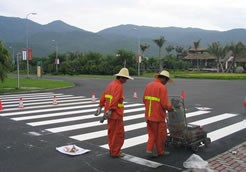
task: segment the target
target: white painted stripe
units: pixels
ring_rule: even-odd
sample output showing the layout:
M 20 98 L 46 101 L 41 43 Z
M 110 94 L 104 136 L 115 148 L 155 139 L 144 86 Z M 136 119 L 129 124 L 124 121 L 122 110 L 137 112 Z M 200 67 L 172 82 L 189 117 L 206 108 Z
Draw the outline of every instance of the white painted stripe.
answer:
M 220 115 L 219 115 L 208 118 L 201 120 L 190 123 L 190 124 L 203 126 L 205 125 L 219 121 L 230 118 L 237 116 L 236 114 L 225 113 Z
M 96 138 L 107 136 L 107 130 L 102 130 L 100 131 L 94 132 L 83 134 L 72 136 L 70 138 L 81 141 L 83 141 Z M 146 122 L 142 122 L 142 123 L 133 124 L 129 125 L 126 125 L 124 128 L 125 132 L 134 130 L 146 127 Z
M 87 109 L 85 110 L 79 110 L 66 112 L 62 112 L 52 113 L 40 115 L 28 116 L 20 117 L 10 118 L 17 121 L 27 120 L 34 119 L 36 119 L 45 118 L 58 116 L 62 116 L 76 114 L 80 114 L 90 112 L 95 112 L 95 109 Z
M 26 102 L 32 102 L 33 100 L 38 101 L 42 101 L 42 99 L 49 98 L 53 98 L 54 95 L 56 95 L 58 97 L 72 97 L 72 95 L 67 95 L 57 94 L 57 95 L 55 94 L 53 95 L 42 96 L 38 96 L 32 95 L 32 97 L 23 97 L 21 96 L 14 98 L 3 99 L 3 103 L 5 104 L 6 103 L 14 103 L 18 102 L 20 97 L 22 97 L 23 101 Z
M 27 123 L 28 125 L 33 126 L 39 126 L 53 124 L 67 122 L 75 121 L 80 120 L 87 119 L 91 118 L 91 115 L 84 115 L 80 116 L 73 117 L 63 118 L 50 120 L 46 120 L 42 121 L 34 122 Z M 124 121 L 135 119 L 142 118 L 144 118 L 144 114 L 135 114 L 137 115 L 133 115 L 124 117 Z M 85 117 L 89 116 L 88 117 L 88 118 Z
M 188 118 L 189 117 L 197 116 L 209 113 L 212 111 L 196 111 L 194 112 L 186 113 L 186 117 Z
M 83 113 L 94 112 L 97 110 L 95 109 L 88 109 L 84 110 L 80 110 L 74 111 L 64 112 L 52 113 L 40 115 L 27 116 L 19 117 L 10 118 L 17 121 L 27 120 L 34 119 L 46 118 L 48 117 L 63 116 L 68 115 L 81 113 L 81 114 Z M 134 111 L 135 112 L 140 111 L 143 109 L 141 108 L 137 108 L 133 110 L 132 109 L 126 110 L 125 109 L 124 113 L 129 113 Z M 125 107 L 128 107 L 128 105 L 125 105 Z M 3 115 L 5 114 L 0 114 L 0 116 Z M 93 114 L 92 116 L 94 116 Z
M 14 94 L 4 95 L 0 96 L 0 98 L 10 98 L 14 97 L 15 98 L 21 96 L 26 96 L 41 95 L 51 95 L 55 93 L 52 92 L 47 92 L 43 93 L 39 93 L 27 94 Z
M 49 96 L 51 97 L 40 98 L 42 97 L 38 98 L 38 97 L 34 99 L 28 100 L 24 98 L 22 100 L 24 104 L 25 105 L 29 103 L 38 102 L 42 103 L 46 104 L 44 103 L 48 104 L 48 102 L 53 102 L 53 97 L 55 96 Z M 60 95 L 62 96 L 57 96 L 56 98 L 59 103 L 61 99 L 62 100 L 65 100 L 76 99 L 74 100 L 84 98 L 83 96 L 77 97 L 68 96 L 64 95 Z M 19 100 L 20 102 L 19 98 L 17 99 L 16 99 L 13 101 L 7 101 L 3 102 L 3 105 L 14 104 L 19 104 Z
M 215 141 L 227 136 L 231 135 L 231 134 L 235 133 L 244 129 L 246 129 L 246 120 L 243 120 L 243 121 L 227 126 L 223 128 L 221 128 L 212 132 L 208 133 L 207 136 L 212 140 L 210 141 Z
M 38 113 L 48 112 L 57 111 L 68 110 L 75 109 L 79 109 L 92 107 L 96 107 L 99 105 L 97 104 L 93 104 L 89 105 L 78 106 L 64 107 L 60 107 L 54 106 L 57 108 L 47 109 L 42 109 L 27 111 L 13 112 L 0 114 L 0 116 L 11 116 L 24 115 Z M 24 110 L 23 108 L 22 110 Z M 95 112 L 95 109 L 94 110 Z
M 156 168 L 160 166 L 165 165 L 157 162 L 156 162 L 141 158 L 127 154 L 124 154 L 124 155 L 121 159 L 125 160 L 141 165 L 153 168 Z M 173 166 L 167 165 L 166 166 L 173 168 Z M 181 169 L 174 167 L 176 169 L 183 170 Z
M 45 130 L 52 132 L 53 133 L 57 133 L 67 131 L 75 130 L 85 128 L 92 127 L 100 125 L 105 125 L 106 123 L 107 122 L 103 123 L 100 123 L 99 121 L 96 121 L 92 122 L 85 123 L 79 124 L 77 124 L 66 126 L 51 128 Z M 89 119 L 90 118 L 95 118 L 95 116 L 93 115 L 87 115 Z M 124 119 L 125 121 L 135 119 L 131 117 L 132 118 L 127 118 L 127 117 Z M 141 115 L 136 115 L 135 118 L 139 118 L 140 116 Z
M 145 143 L 147 142 L 148 136 L 147 134 L 143 135 L 142 135 L 135 137 L 127 139 L 124 140 L 124 144 L 122 148 L 123 149 L 124 149 L 134 146 Z M 108 144 L 104 144 L 104 145 L 99 146 L 106 149 L 109 149 Z
M 70 105 L 87 104 L 92 103 L 91 99 L 90 101 L 84 101 L 89 99 L 77 99 L 62 101 L 57 101 L 58 104 L 55 106 L 53 104 L 53 100 L 50 99 L 47 103 L 47 101 L 45 102 L 29 103 L 25 103 L 24 105 L 25 110 L 30 109 L 36 109 L 52 107 L 67 106 Z M 19 105 L 13 104 L 15 105 L 11 104 L 13 105 L 6 105 L 4 106 L 5 108 L 10 107 L 16 107 L 14 108 L 9 108 L 4 110 L 4 112 L 9 111 L 18 111 L 21 109 L 17 108 Z M 29 106 L 31 105 L 41 105 L 43 106 Z M 72 102 L 70 103 L 63 103 L 65 102 Z M 95 103 L 98 102 L 100 101 L 96 101 Z M 80 102 L 77 102 L 78 100 Z M 46 104 L 48 105 L 43 105 L 45 104 Z M 74 102 L 75 100 L 76 102 Z

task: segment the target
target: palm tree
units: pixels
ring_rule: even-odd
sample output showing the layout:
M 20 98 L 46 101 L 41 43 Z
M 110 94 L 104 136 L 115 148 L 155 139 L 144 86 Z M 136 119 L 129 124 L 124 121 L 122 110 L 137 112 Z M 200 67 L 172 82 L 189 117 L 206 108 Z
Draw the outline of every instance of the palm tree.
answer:
M 168 45 L 166 48 L 166 50 L 168 54 L 169 55 L 174 49 L 175 48 L 171 45 Z
M 145 69 L 145 63 L 146 61 L 144 59 L 144 53 L 146 49 L 150 47 L 150 45 L 149 45 L 145 43 L 146 44 L 140 44 L 141 53 L 143 61 L 144 62 L 142 66 L 143 66 L 143 72 Z
M 232 69 L 229 69 L 229 72 L 235 72 L 235 67 L 236 59 L 240 54 L 244 52 L 245 48 L 245 46 L 242 42 L 238 42 L 236 45 L 232 43 L 231 44 L 229 47 L 230 50 L 232 50 L 234 58 L 233 59 L 232 65 Z
M 161 54 L 162 48 L 164 44 L 166 41 L 164 37 L 165 36 L 162 36 L 158 39 L 153 40 L 159 48 L 159 58 L 160 62 L 159 63 L 160 67 L 160 71 L 164 70 L 163 69 L 162 61 L 161 58 Z
M 193 42 L 194 48 L 196 50 L 199 48 L 200 44 L 200 40 Z M 198 56 L 197 58 L 197 69 L 198 67 Z
M 221 70 L 223 73 L 224 71 L 223 65 L 220 62 L 223 57 L 225 57 L 225 56 L 227 52 L 227 46 L 223 47 L 224 46 L 221 46 L 219 42 L 213 42 L 210 46 L 209 44 L 207 51 L 208 49 L 208 52 L 216 57 L 216 61 L 217 71 L 218 72 L 220 71 L 220 67 L 221 65 Z
M 11 65 L 10 61 L 11 61 L 9 56 L 8 51 L 4 46 L 0 40 L 0 80 L 3 82 L 6 77 L 7 79 L 7 72 L 8 72 L 10 68 L 10 63 Z
M 178 60 L 181 56 L 182 59 L 184 52 L 184 48 L 180 46 L 176 46 L 175 50 L 177 55 Z
M 143 58 L 144 56 L 144 54 L 145 50 L 149 48 L 151 46 L 149 45 L 145 43 L 146 44 L 140 44 L 141 52 Z

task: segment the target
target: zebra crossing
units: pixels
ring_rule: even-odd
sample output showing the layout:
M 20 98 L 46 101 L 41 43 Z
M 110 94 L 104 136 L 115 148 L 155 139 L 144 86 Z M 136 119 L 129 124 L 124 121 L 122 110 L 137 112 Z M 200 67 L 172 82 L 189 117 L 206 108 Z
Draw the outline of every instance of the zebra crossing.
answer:
M 51 92 L 46 92 L 44 93 L 18 94 L 10 95 L 4 95 L 0 96 L 2 102 L 3 110 L 0 110 L 0 117 L 6 117 L 17 122 L 24 121 L 26 125 L 34 127 L 41 127 L 46 131 L 52 133 L 63 133 L 68 137 L 77 141 L 94 141 L 98 146 L 103 148 L 108 149 L 107 140 L 103 137 L 107 137 L 107 133 L 106 122 L 102 123 L 99 123 L 100 116 L 94 116 L 99 100 L 94 101 L 90 98 L 87 98 L 83 96 L 79 96 L 59 94 Z M 208 118 L 207 114 L 213 113 L 211 108 L 195 108 L 197 109 L 186 113 L 187 120 L 191 119 L 195 117 L 200 117 L 200 120 L 194 120 L 189 124 L 194 124 L 204 126 L 208 129 L 208 137 L 210 137 L 212 142 L 233 134 L 246 128 L 246 120 L 239 120 L 230 124 L 231 119 L 240 116 L 240 114 L 225 113 L 221 114 L 214 114 Z M 144 120 L 144 105 L 140 103 L 125 102 L 124 120 L 125 124 L 125 132 L 126 138 L 122 149 L 126 149 L 146 143 L 147 139 L 146 128 L 146 124 Z M 212 127 L 214 130 L 209 130 L 209 126 L 226 120 L 228 125 L 218 128 Z M 23 101 L 24 108 L 18 108 L 20 96 Z M 132 133 L 129 137 L 127 133 L 137 131 L 135 130 L 141 131 L 136 135 L 132 136 Z M 53 104 L 54 95 L 56 98 L 57 104 Z

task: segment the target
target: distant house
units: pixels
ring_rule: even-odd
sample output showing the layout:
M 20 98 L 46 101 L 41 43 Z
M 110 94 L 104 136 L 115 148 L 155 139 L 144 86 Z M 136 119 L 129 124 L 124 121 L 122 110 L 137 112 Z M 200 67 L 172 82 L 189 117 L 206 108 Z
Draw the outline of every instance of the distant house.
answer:
M 207 52 L 207 49 L 203 48 L 198 48 L 196 49 L 192 48 L 188 50 L 187 56 L 184 57 L 183 60 L 188 61 L 191 63 L 193 69 L 194 68 L 200 69 L 205 68 L 216 68 L 216 57 L 215 57 Z
M 203 48 L 200 48 L 196 49 L 192 48 L 188 50 L 187 56 L 184 57 L 183 60 L 188 61 L 191 63 L 193 71 L 195 69 L 212 71 L 216 71 L 216 57 L 208 53 L 207 49 Z M 231 71 L 232 69 L 233 54 L 232 51 L 229 51 L 223 59 L 220 59 L 220 65 L 222 65 L 225 72 L 226 71 Z M 237 57 L 236 60 L 236 66 L 242 66 L 246 72 L 246 57 Z

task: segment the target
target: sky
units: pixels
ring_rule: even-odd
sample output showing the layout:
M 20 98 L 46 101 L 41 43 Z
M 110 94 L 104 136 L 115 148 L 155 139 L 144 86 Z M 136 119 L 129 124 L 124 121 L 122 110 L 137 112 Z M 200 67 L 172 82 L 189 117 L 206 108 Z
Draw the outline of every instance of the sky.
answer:
M 246 28 L 246 0 L 164 0 L 41 0 L 37 1 L 31 0 L 0 0 L 0 16 L 26 18 L 43 25 L 47 24 L 53 21 L 60 20 L 68 24 L 90 32 L 97 32 L 107 28 L 124 24 L 132 24 L 140 26 L 165 27 L 174 26 L 184 28 L 190 27 L 211 30 L 225 31 L 237 28 Z M 29 13 L 37 13 L 37 15 L 32 15 Z

